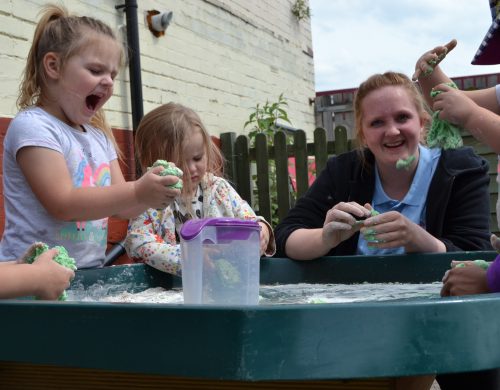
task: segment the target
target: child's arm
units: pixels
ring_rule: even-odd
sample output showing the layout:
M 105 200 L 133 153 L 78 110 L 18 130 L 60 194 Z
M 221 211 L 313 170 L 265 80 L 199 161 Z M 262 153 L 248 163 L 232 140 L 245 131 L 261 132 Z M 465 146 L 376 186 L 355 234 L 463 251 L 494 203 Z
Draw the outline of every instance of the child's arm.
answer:
M 132 219 L 137 217 L 148 209 L 148 206 L 141 204 L 137 204 L 131 208 L 122 211 L 118 214 L 114 215 L 115 216 L 122 219 Z M 178 177 L 169 175 L 167 183 L 167 198 L 161 208 L 163 208 L 171 204 L 180 194 L 180 190 L 171 188 L 170 185 L 175 183 L 178 181 Z M 110 168 L 112 181 L 112 184 L 122 184 L 126 183 L 121 170 L 119 164 L 117 160 L 113 160 L 110 164 Z M 154 169 L 155 173 L 159 169 Z
M 440 68 L 439 64 L 456 45 L 456 40 L 452 40 L 446 45 L 437 47 L 423 54 L 417 61 L 413 78 L 418 81 L 425 99 L 433 111 L 441 111 L 439 118 L 464 128 L 468 130 L 478 140 L 492 148 L 496 153 L 500 153 L 500 107 L 495 87 L 478 90 L 459 91 L 444 84 L 452 82 L 450 78 Z M 433 88 L 444 91 L 432 99 L 430 93 Z
M 138 259 L 155 268 L 168 273 L 181 276 L 181 260 L 180 245 L 176 242 L 175 227 L 175 220 L 171 208 L 167 207 L 164 211 L 159 211 L 150 209 L 136 218 L 130 221 L 125 242 L 125 247 L 129 256 L 133 259 Z
M 119 183 L 104 187 L 87 187 L 75 188 L 63 157 L 59 152 L 44 147 L 23 147 L 17 154 L 17 160 L 23 172 L 35 195 L 48 212 L 55 218 L 66 221 L 79 220 L 90 220 L 103 218 L 113 215 L 118 215 L 125 210 L 136 210 L 139 204 L 144 209 L 148 207 L 159 208 L 164 207 L 171 202 L 173 190 L 165 187 L 178 179 L 170 176 L 162 177 L 156 174 L 162 168 L 156 168 L 148 172 L 138 180 L 131 182 L 124 182 L 123 177 L 111 179 Z M 117 171 L 113 168 L 115 176 Z
M 429 106 L 432 107 L 432 100 L 430 96 L 430 93 L 433 87 L 439 84 L 451 82 L 450 78 L 443 72 L 439 66 L 439 64 L 456 45 L 457 41 L 453 39 L 452 41 L 442 46 L 438 46 L 433 49 L 426 52 L 417 60 L 415 67 L 415 72 L 412 78 L 414 81 L 418 81 L 425 99 Z
M 40 299 L 45 299 L 56 300 L 69 285 L 71 280 L 74 276 L 74 271 L 64 267 L 52 260 L 57 251 L 54 248 L 42 254 L 33 264 L 21 264 L 10 262 L 4 265 L 0 269 L 0 299 L 23 297 L 24 296 L 35 296 Z
M 494 152 L 500 153 L 500 110 L 500 106 L 497 99 L 495 87 L 474 91 L 460 91 L 447 85 L 440 85 L 434 88 L 443 91 L 434 97 L 433 110 L 440 111 L 439 118 L 464 128 L 470 132 L 476 139 L 492 148 Z

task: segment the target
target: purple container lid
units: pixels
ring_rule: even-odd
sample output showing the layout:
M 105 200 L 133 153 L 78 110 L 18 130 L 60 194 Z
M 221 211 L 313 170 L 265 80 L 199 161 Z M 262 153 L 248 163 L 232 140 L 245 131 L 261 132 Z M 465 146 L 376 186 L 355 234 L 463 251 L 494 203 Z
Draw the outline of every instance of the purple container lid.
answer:
M 181 229 L 180 234 L 183 239 L 188 241 L 194 239 L 201 231 L 206 226 L 212 226 L 230 228 L 235 228 L 235 229 L 230 236 L 225 235 L 227 239 L 241 239 L 248 236 L 246 231 L 242 237 L 239 232 L 244 233 L 239 229 L 247 229 L 260 230 L 260 226 L 258 222 L 254 221 L 240 220 L 242 219 L 223 217 L 219 217 L 215 218 L 192 219 L 185 222 Z

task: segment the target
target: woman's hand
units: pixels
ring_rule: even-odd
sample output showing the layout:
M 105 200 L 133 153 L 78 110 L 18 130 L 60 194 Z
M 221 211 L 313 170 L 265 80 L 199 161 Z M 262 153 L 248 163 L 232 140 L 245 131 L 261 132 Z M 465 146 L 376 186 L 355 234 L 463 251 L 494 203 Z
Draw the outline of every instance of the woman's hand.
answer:
M 361 225 L 359 221 L 370 216 L 371 214 L 371 207 L 368 203 L 363 206 L 355 202 L 340 202 L 328 211 L 326 215 L 322 231 L 322 237 L 324 242 L 331 248 L 335 247 L 342 242 L 348 239 L 360 229 Z
M 404 247 L 406 253 L 417 252 L 445 252 L 446 250 L 444 243 L 434 237 L 424 229 L 410 220 L 400 213 L 396 211 L 390 211 L 368 218 L 364 223 L 361 232 L 367 239 L 368 245 L 375 248 L 384 249 L 399 247 Z

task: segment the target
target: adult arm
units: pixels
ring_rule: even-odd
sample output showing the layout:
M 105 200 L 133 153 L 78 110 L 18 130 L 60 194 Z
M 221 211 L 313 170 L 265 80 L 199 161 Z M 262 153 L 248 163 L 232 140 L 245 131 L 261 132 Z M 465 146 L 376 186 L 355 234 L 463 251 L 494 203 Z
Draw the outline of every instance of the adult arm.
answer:
M 426 221 L 428 232 L 445 243 L 448 252 L 457 251 L 491 250 L 489 227 L 490 216 L 489 171 L 488 163 L 469 148 L 460 148 L 462 149 L 443 151 L 437 170 L 430 185 L 427 203 Z
M 365 204 L 370 201 L 373 193 L 373 176 L 367 171 L 361 176 L 361 167 L 357 152 L 352 151 L 329 159 L 326 166 L 303 197 L 298 200 L 295 206 L 275 229 L 278 256 L 286 256 L 299 260 L 308 260 L 336 252 L 351 255 L 355 253 L 355 242 L 360 225 L 354 224 L 356 218 L 352 215 L 360 217 L 369 213 Z

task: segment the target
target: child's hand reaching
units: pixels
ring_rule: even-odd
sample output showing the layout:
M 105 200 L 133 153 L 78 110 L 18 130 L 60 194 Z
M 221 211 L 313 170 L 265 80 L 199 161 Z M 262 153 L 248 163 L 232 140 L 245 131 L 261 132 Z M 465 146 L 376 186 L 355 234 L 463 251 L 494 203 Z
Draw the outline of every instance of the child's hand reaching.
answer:
M 493 233 L 490 237 L 490 242 L 494 250 L 500 253 L 500 238 L 498 237 L 494 234 Z
M 180 194 L 180 190 L 168 187 L 175 184 L 179 181 L 178 177 L 169 175 L 165 176 L 160 176 L 159 173 L 164 169 L 159 166 L 149 170 L 139 179 L 135 183 L 135 191 L 137 200 L 142 204 L 145 204 L 148 208 L 163 209 L 171 204 Z
M 35 289 L 35 295 L 38 299 L 55 300 L 69 287 L 71 281 L 75 275 L 74 271 L 59 264 L 55 261 L 53 259 L 58 253 L 56 249 L 51 249 L 38 256 L 38 257 L 29 267 L 36 267 L 37 281 L 38 284 Z
M 455 296 L 488 293 L 490 292 L 488 286 L 486 274 L 486 270 L 476 264 L 472 261 L 452 261 L 452 268 L 446 272 L 443 278 L 443 285 L 441 291 L 441 296 Z
M 471 117 L 471 114 L 477 107 L 476 103 L 459 90 L 443 83 L 436 86 L 431 90 L 442 91 L 433 97 L 433 111 L 439 111 L 439 119 L 445 120 L 453 124 L 465 128 L 467 120 Z
M 264 223 L 259 221 L 259 224 L 261 228 L 260 235 L 260 254 L 261 256 L 265 255 L 266 251 L 268 247 L 270 238 L 270 234 L 268 226 Z
M 438 46 L 433 49 L 428 51 L 421 56 L 417 61 L 415 67 L 415 71 L 412 77 L 413 82 L 414 81 L 418 80 L 421 75 L 427 76 L 431 74 L 436 66 L 445 58 L 448 53 L 456 47 L 457 41 L 454 39 L 448 43 L 443 46 Z

